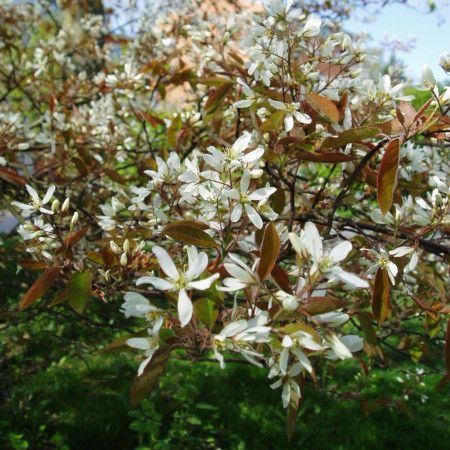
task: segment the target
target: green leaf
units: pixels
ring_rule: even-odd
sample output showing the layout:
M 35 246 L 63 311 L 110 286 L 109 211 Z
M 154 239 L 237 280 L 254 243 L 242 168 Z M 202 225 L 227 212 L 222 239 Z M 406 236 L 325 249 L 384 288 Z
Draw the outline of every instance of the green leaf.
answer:
M 397 186 L 397 179 L 399 163 L 400 142 L 399 139 L 393 139 L 387 143 L 378 174 L 377 181 L 377 197 L 380 208 L 383 214 L 387 213 L 392 205 L 394 196 L 394 192 Z
M 263 280 L 269 276 L 274 266 L 278 256 L 280 248 L 280 241 L 275 225 L 270 221 L 265 228 L 261 246 L 260 255 L 260 259 L 257 271 L 260 280 Z
M 186 220 L 171 223 L 165 226 L 163 233 L 175 240 L 183 243 L 208 248 L 217 248 L 219 245 L 213 238 L 202 229 L 208 227 L 200 222 Z
M 215 301 L 208 299 L 204 298 L 198 300 L 193 303 L 194 316 L 210 329 L 214 326 L 218 316 L 218 310 L 217 305 Z
M 83 272 L 78 272 L 72 275 L 67 288 L 68 300 L 69 305 L 77 312 L 80 314 L 82 314 L 86 307 L 89 300 L 90 300 L 92 293 L 92 275 L 90 271 L 85 271 Z
M 380 324 L 384 322 L 391 314 L 390 297 L 390 286 L 389 277 L 386 269 L 382 268 L 379 268 L 376 275 L 375 280 L 373 292 L 372 303 L 372 310 L 375 317 Z
M 280 129 L 283 124 L 285 113 L 284 111 L 276 111 L 265 121 L 261 124 L 261 130 L 267 132 L 276 132 Z
M 365 339 L 368 344 L 373 346 L 377 346 L 377 336 L 374 328 L 372 324 L 372 320 L 373 318 L 372 314 L 366 311 L 361 311 L 357 316 L 364 334 Z
M 380 130 L 379 128 L 371 127 L 360 127 L 344 131 L 336 137 L 329 137 L 322 143 L 321 150 L 337 148 L 344 146 L 350 143 L 358 142 L 363 140 L 371 138 L 379 134 Z

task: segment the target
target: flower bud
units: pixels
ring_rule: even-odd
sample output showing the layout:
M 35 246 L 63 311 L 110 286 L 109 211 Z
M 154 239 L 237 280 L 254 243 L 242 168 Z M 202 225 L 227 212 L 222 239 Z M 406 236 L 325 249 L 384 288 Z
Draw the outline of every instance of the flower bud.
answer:
M 282 302 L 283 308 L 284 309 L 288 311 L 293 311 L 297 309 L 298 305 L 298 301 L 295 297 L 291 295 L 287 295 L 287 296 L 283 298 Z
M 70 202 L 70 199 L 68 198 L 66 198 L 63 203 L 61 208 L 61 212 L 66 212 L 68 210 Z
M 119 254 L 121 250 L 120 249 L 117 244 L 113 241 L 110 241 L 110 247 L 113 252 L 113 253 L 118 254 Z
M 125 239 L 124 243 L 123 244 L 123 248 L 124 252 L 128 252 L 130 248 L 130 244 L 128 239 Z
M 72 216 L 70 223 L 70 226 L 73 227 L 74 227 L 77 222 L 78 222 L 79 216 L 78 212 L 76 210 Z
M 445 72 L 450 73 L 450 52 L 446 52 L 441 55 L 439 64 L 440 64 L 441 67 Z
M 128 263 L 127 255 L 126 253 L 122 253 L 121 257 L 120 258 L 120 263 L 122 267 L 125 267 Z
M 55 212 L 58 210 L 60 203 L 58 199 L 57 199 L 53 200 L 53 201 L 51 205 L 51 209 L 54 213 Z
M 433 73 L 429 66 L 425 65 L 423 66 L 422 75 L 422 83 L 425 87 L 429 89 L 433 89 L 435 87 L 436 83 Z

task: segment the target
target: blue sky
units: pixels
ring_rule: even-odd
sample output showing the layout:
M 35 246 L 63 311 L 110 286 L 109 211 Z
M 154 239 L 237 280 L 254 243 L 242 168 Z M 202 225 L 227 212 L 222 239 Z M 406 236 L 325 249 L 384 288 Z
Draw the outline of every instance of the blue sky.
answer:
M 372 21 L 364 22 L 364 12 L 360 12 L 346 23 L 346 28 L 353 32 L 365 32 L 372 36 L 372 42 L 374 46 L 380 46 L 387 34 L 391 38 L 396 38 L 402 41 L 406 41 L 411 38 L 416 38 L 415 47 L 409 53 L 397 52 L 396 55 L 407 63 L 407 74 L 413 78 L 419 79 L 423 64 L 428 64 L 432 69 L 437 79 L 442 80 L 449 78 L 438 65 L 440 55 L 445 51 L 450 51 L 450 7 L 442 6 L 444 1 L 436 1 L 437 6 L 441 5 L 440 16 L 436 13 L 427 14 L 422 11 L 399 5 L 392 5 L 384 8 L 379 15 L 372 17 Z M 442 24 L 440 19 L 445 19 Z

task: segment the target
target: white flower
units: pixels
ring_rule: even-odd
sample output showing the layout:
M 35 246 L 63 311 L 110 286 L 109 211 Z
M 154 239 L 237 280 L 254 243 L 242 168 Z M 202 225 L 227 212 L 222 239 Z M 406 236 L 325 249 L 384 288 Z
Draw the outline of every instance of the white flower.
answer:
M 199 254 L 196 248 L 192 246 L 187 248 L 188 258 L 188 268 L 186 272 L 178 271 L 172 259 L 169 255 L 166 250 L 156 245 L 152 250 L 155 255 L 162 270 L 167 275 L 167 279 L 151 276 L 147 276 L 139 278 L 136 283 L 137 285 L 148 284 L 153 285 L 155 289 L 161 290 L 178 291 L 178 313 L 180 322 L 182 327 L 186 326 L 190 321 L 192 316 L 193 308 L 191 300 L 186 291 L 192 289 L 199 290 L 205 290 L 209 288 L 213 282 L 219 278 L 220 274 L 214 274 L 204 279 L 197 280 L 207 268 L 208 260 L 206 253 L 202 252 Z
M 163 311 L 151 304 L 144 296 L 140 294 L 135 292 L 130 291 L 125 294 L 124 298 L 124 302 L 121 306 L 120 311 L 124 314 L 126 318 L 132 317 L 145 318 L 149 319 L 161 315 Z
M 402 246 L 390 251 L 389 252 L 390 255 L 397 258 L 405 256 L 409 254 L 411 254 L 411 256 L 410 260 L 406 266 L 405 265 L 404 271 L 405 273 L 414 270 L 417 265 L 418 261 L 418 255 L 413 247 L 406 246 Z
M 285 113 L 284 121 L 285 129 L 287 132 L 291 131 L 294 125 L 294 118 L 299 122 L 303 124 L 309 124 L 312 120 L 310 116 L 306 114 L 299 111 L 300 103 L 295 102 L 293 103 L 285 103 L 269 99 L 268 101 L 272 107 L 278 110 L 284 111 Z
M 237 81 L 242 87 L 242 91 L 246 98 L 242 100 L 237 101 L 232 105 L 236 108 L 246 108 L 250 107 L 256 100 L 256 97 L 254 91 L 240 78 L 238 78 Z
M 37 192 L 34 188 L 29 185 L 25 186 L 32 200 L 31 204 L 27 204 L 15 201 L 11 202 L 11 204 L 16 206 L 22 210 L 22 216 L 26 218 L 30 216 L 33 212 L 40 211 L 41 213 L 53 215 L 53 211 L 44 207 L 51 199 L 55 190 L 55 185 L 51 185 L 42 199 L 39 196 Z
M 262 358 L 262 355 L 254 350 L 250 344 L 255 343 L 265 343 L 270 342 L 270 334 L 271 328 L 266 325 L 268 321 L 268 316 L 266 312 L 262 312 L 250 320 L 239 320 L 230 323 L 223 328 L 220 333 L 213 336 L 213 346 L 215 357 L 219 362 L 221 368 L 224 368 L 224 358 L 221 351 L 238 351 L 246 360 L 259 367 L 263 366 L 256 358 Z
M 260 146 L 253 150 L 247 153 L 243 153 L 249 146 L 252 136 L 250 133 L 245 133 L 239 137 L 231 147 L 224 148 L 222 151 L 213 146 L 208 147 L 207 150 L 210 154 L 203 155 L 204 160 L 211 166 L 218 171 L 222 171 L 225 166 L 233 170 L 237 168 L 241 168 L 246 167 L 250 168 L 254 166 L 264 153 L 264 148 Z
M 320 33 L 321 21 L 320 17 L 319 17 L 315 15 L 310 15 L 304 25 L 301 35 L 304 38 L 310 38 L 316 36 Z
M 266 187 L 258 189 L 251 193 L 248 190 L 250 183 L 250 175 L 249 171 L 245 170 L 242 176 L 239 189 L 230 189 L 224 193 L 227 197 L 236 201 L 236 203 L 231 211 L 230 218 L 233 223 L 239 221 L 244 210 L 245 212 L 252 223 L 260 230 L 263 226 L 263 222 L 257 210 L 252 206 L 252 202 L 258 201 L 259 202 L 263 201 L 264 203 L 277 189 L 266 184 Z
M 363 346 L 363 341 L 361 337 L 354 335 L 350 335 L 339 337 L 333 333 L 328 335 L 326 340 L 332 350 L 327 353 L 327 358 L 332 359 L 347 359 L 353 357 L 352 352 L 356 352 L 361 350 Z
M 311 275 L 318 274 L 324 275 L 331 281 L 338 279 L 353 288 L 369 288 L 368 282 L 352 274 L 345 271 L 339 267 L 339 263 L 345 259 L 352 249 L 352 244 L 348 241 L 340 241 L 332 249 L 324 249 L 322 239 L 315 225 L 308 221 L 305 225 L 304 231 L 298 238 L 294 233 L 290 233 L 289 237 L 294 248 L 299 255 L 304 258 L 306 253 L 310 255 L 313 263 L 310 273 Z
M 423 67 L 422 74 L 422 82 L 423 86 L 427 89 L 434 89 L 435 85 L 436 85 L 436 81 L 434 77 L 433 73 L 431 69 L 428 65 L 424 65 Z
M 316 315 L 310 318 L 319 323 L 323 323 L 330 327 L 334 328 L 340 326 L 345 323 L 350 319 L 349 315 L 340 311 L 334 311 L 330 312 Z
M 144 171 L 144 173 L 151 177 L 154 184 L 158 186 L 164 183 L 171 183 L 176 182 L 180 172 L 180 160 L 178 154 L 174 152 L 171 152 L 167 161 L 165 161 L 157 156 L 156 159 L 158 171 L 148 170 Z
M 257 262 L 255 262 L 253 268 L 251 269 L 244 264 L 238 257 L 230 253 L 228 256 L 234 263 L 224 263 L 224 266 L 227 271 L 232 277 L 225 278 L 223 281 L 224 286 L 218 286 L 217 289 L 223 291 L 231 291 L 229 292 L 240 290 L 250 286 L 258 285 L 260 281 L 258 276 L 254 269 L 256 268 Z
M 377 251 L 370 249 L 366 250 L 375 258 L 376 262 L 369 268 L 368 273 L 374 273 L 380 268 L 387 270 L 388 275 L 390 280 L 393 285 L 395 285 L 395 279 L 398 273 L 398 268 L 395 263 L 390 260 L 389 254 L 385 249 L 381 248 Z
M 140 365 L 138 371 L 138 376 L 142 375 L 146 367 L 150 362 L 154 354 L 159 347 L 159 332 L 162 326 L 163 322 L 163 317 L 161 317 L 154 323 L 153 327 L 148 329 L 148 337 L 132 338 L 128 339 L 126 342 L 127 345 L 133 348 L 141 350 L 145 350 L 145 354 L 146 358 Z

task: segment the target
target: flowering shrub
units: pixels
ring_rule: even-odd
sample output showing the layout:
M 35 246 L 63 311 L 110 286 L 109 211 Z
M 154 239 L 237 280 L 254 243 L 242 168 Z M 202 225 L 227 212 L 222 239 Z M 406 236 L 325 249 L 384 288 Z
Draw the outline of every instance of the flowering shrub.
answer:
M 211 356 L 223 367 L 240 357 L 268 372 L 272 389 L 279 389 L 290 418 L 295 418 L 306 380 L 318 382 L 316 372 L 327 361 L 359 357 L 364 368 L 383 357 L 383 340 L 392 333 L 400 335 L 402 352 L 413 347 L 416 360 L 426 357 L 426 342 L 433 338 L 441 352 L 449 307 L 447 301 L 449 233 L 448 145 L 450 128 L 450 88 L 440 87 L 426 65 L 420 87 L 429 99 L 418 105 L 402 80 L 381 73 L 374 79 L 362 45 L 335 24 L 304 13 L 291 2 L 273 1 L 264 9 L 209 9 L 192 1 L 179 13 L 170 13 L 148 28 L 145 17 L 137 34 L 121 36 L 108 30 L 104 17 L 64 4 L 57 9 L 46 2 L 1 4 L 0 143 L 0 175 L 3 203 L 21 222 L 18 230 L 30 257 L 21 267 L 44 270 L 20 301 L 20 309 L 26 309 L 43 296 L 50 297 L 49 307 L 62 304 L 88 316 L 90 302 L 116 303 L 127 318 L 138 318 L 141 330 L 111 344 L 111 348 L 133 348 L 142 359 L 131 392 L 133 404 L 139 402 L 157 381 L 172 354 L 195 362 Z M 415 317 L 422 317 L 425 331 L 409 333 L 407 323 Z M 450 353 L 447 330 L 445 383 L 450 371 Z M 441 56 L 442 69 L 449 71 L 448 55 Z

